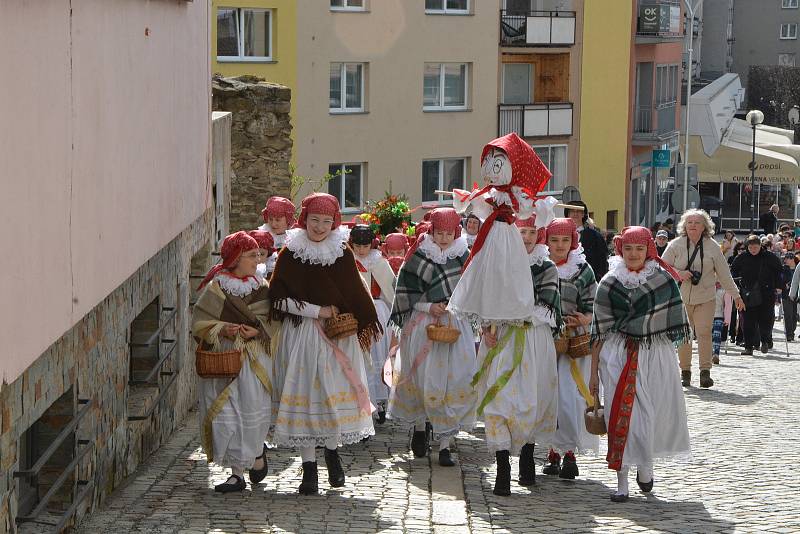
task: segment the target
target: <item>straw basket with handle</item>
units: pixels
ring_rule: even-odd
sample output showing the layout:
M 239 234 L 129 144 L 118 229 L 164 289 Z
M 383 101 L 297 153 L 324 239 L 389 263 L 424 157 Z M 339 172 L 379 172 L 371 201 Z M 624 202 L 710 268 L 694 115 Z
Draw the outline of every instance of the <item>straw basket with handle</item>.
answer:
M 327 337 L 332 340 L 348 337 L 356 334 L 358 330 L 358 322 L 354 315 L 350 313 L 337 313 L 334 311 L 333 316 L 325 321 L 324 331 Z
M 241 349 L 236 347 L 242 345 L 243 341 L 237 333 L 234 343 L 234 348 L 227 350 L 206 350 L 202 349 L 202 344 L 198 346 L 195 352 L 195 366 L 198 376 L 205 379 L 218 378 L 235 378 L 239 375 L 242 365 L 242 353 Z
M 607 433 L 607 429 L 604 414 L 604 408 L 600 404 L 599 397 L 595 394 L 594 401 L 594 405 L 586 408 L 584 416 L 584 419 L 587 432 L 594 435 L 603 435 Z
M 434 342 L 452 344 L 456 342 L 460 335 L 460 331 L 458 329 L 451 326 L 450 314 L 447 312 L 447 325 L 445 326 L 441 324 L 441 319 L 438 317 L 436 323 L 427 325 L 426 331 L 428 339 Z
M 554 339 L 555 349 L 557 354 L 567 354 L 569 349 L 570 341 L 571 328 L 566 327 L 563 333 L 558 337 Z
M 580 358 L 585 357 L 591 354 L 590 339 L 590 333 L 583 333 L 581 334 L 577 334 L 569 338 L 568 350 L 564 351 L 572 358 Z

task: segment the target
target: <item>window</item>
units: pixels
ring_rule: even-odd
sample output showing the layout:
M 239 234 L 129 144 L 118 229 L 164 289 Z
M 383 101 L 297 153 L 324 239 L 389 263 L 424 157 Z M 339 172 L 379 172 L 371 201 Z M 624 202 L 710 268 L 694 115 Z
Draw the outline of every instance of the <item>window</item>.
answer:
M 549 169 L 553 176 L 550 181 L 545 187 L 546 191 L 551 192 L 561 192 L 567 184 L 567 145 L 549 145 L 547 146 L 534 146 L 532 147 L 539 157 Z
M 362 205 L 362 188 L 363 164 L 359 163 L 330 164 L 328 171 L 332 177 L 328 182 L 328 193 L 334 196 L 338 199 L 343 210 L 359 210 Z
M 424 68 L 423 109 L 428 110 L 463 110 L 467 108 L 467 79 L 468 65 L 464 63 L 426 63 Z
M 800 6 L 798 0 L 782 0 L 782 8 L 785 9 L 796 9 Z
M 797 23 L 788 23 L 784 24 L 781 24 L 780 31 L 780 39 L 797 39 Z
M 365 0 L 330 0 L 330 7 L 332 11 L 365 11 Z
M 469 0 L 425 0 L 425 9 L 426 13 L 439 14 L 469 14 Z
M 533 71 L 533 65 L 526 63 L 503 63 L 502 104 L 528 104 L 534 102 L 532 96 L 531 83 Z
M 359 112 L 364 111 L 364 78 L 365 64 L 359 63 L 331 63 L 330 70 L 330 83 L 329 106 L 330 111 L 338 113 Z
M 656 68 L 656 105 L 663 105 L 674 104 L 677 102 L 678 90 L 678 65 L 658 65 Z
M 796 53 L 783 53 L 778 55 L 778 63 L 777 61 L 778 66 L 787 66 L 792 67 L 796 66 Z
M 422 165 L 422 202 L 437 201 L 443 201 L 435 192 L 437 190 L 446 190 L 451 191 L 455 188 L 463 189 L 465 182 L 465 175 L 467 166 L 465 158 L 453 159 L 423 160 Z M 449 198 L 444 201 L 450 203 Z
M 272 21 L 271 10 L 261 9 L 219 8 L 217 12 L 217 61 L 272 61 L 271 43 L 272 35 Z

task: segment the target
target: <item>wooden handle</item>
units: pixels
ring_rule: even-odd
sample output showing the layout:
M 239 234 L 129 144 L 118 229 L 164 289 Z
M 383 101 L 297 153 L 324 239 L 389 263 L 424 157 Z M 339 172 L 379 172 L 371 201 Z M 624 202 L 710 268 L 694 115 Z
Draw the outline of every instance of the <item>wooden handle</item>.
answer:
M 454 194 L 452 191 L 436 190 L 433 192 L 438 195 L 450 196 L 454 196 Z

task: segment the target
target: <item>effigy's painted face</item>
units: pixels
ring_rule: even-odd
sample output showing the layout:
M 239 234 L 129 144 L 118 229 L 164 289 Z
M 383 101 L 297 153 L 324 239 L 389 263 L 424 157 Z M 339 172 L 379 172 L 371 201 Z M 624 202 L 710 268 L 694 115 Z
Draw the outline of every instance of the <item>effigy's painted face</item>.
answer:
M 506 153 L 503 150 L 495 148 L 485 158 L 482 165 L 482 175 L 485 185 L 506 185 L 510 183 L 512 178 L 512 171 L 511 164 Z

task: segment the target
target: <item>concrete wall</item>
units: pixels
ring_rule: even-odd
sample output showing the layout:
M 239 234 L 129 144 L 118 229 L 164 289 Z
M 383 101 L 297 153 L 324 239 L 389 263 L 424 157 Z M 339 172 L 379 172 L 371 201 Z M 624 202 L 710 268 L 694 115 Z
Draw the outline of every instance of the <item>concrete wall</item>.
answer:
M 16 51 L 0 58 L 0 70 L 5 74 L 0 97 L 5 104 L 0 140 L 0 173 L 5 203 L 0 213 L 0 244 L 16 266 L 3 275 L 0 289 L 7 303 L 0 315 L 0 344 L 6 348 L 0 363 L 0 382 L 11 382 L 53 343 L 150 258 L 205 212 L 210 205 L 209 160 L 209 5 L 204 2 L 160 1 L 53 0 L 48 2 L 4 1 L 0 27 L 0 47 Z
M 378 198 L 391 186 L 394 193 L 406 193 L 414 206 L 421 201 L 422 159 L 470 157 L 472 161 L 467 173 L 467 184 L 479 180 L 479 159 L 482 146 L 497 135 L 497 115 L 499 16 L 499 0 L 471 2 L 474 13 L 460 16 L 426 15 L 422 0 L 374 0 L 368 3 L 368 12 L 331 12 L 323 2 L 298 2 L 298 57 L 307 59 L 298 63 L 297 89 L 293 95 L 298 114 L 294 123 L 297 174 L 317 179 L 327 173 L 329 163 L 367 162 L 363 199 Z M 471 62 L 469 96 L 470 110 L 461 112 L 423 112 L 423 75 L 425 62 Z M 329 114 L 330 62 L 367 62 L 366 94 L 367 112 L 362 114 L 334 115 Z
M 703 43 L 701 59 L 702 69 L 701 76 L 711 80 L 715 79 L 728 71 L 727 59 L 728 55 L 728 28 L 730 8 L 734 0 L 705 0 L 703 7 Z
M 740 74 L 743 86 L 747 87 L 747 79 L 750 65 L 777 65 L 779 53 L 796 53 L 796 65 L 800 66 L 800 39 L 788 40 L 780 40 L 780 23 L 795 23 L 800 25 L 800 9 L 781 9 L 781 0 L 770 0 L 768 1 L 735 1 L 733 31 L 736 39 L 733 44 L 733 65 L 731 71 Z

